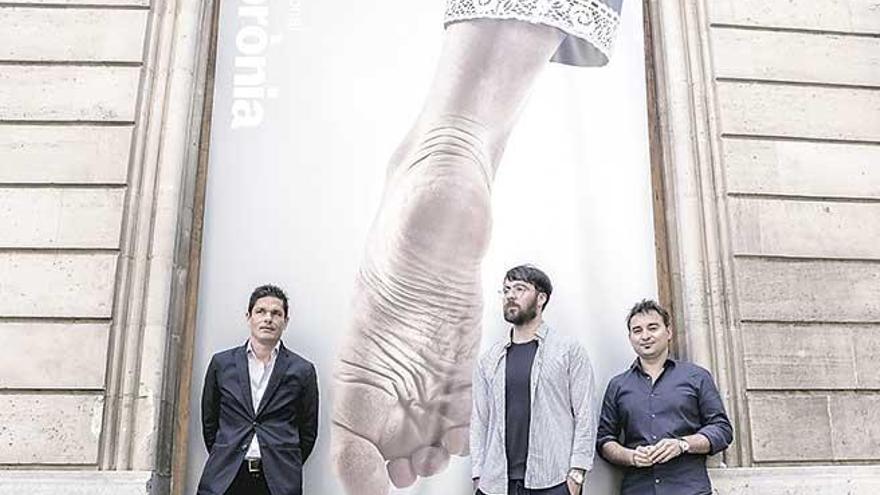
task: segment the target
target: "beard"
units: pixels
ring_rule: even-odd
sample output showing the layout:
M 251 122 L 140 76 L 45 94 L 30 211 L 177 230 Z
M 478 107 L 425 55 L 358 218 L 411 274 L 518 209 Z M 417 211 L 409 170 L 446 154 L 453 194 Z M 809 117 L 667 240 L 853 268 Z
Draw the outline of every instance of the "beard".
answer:
M 511 324 L 519 326 L 535 319 L 537 315 L 537 300 L 533 299 L 530 304 L 520 307 L 513 304 L 505 305 L 503 313 L 504 319 Z

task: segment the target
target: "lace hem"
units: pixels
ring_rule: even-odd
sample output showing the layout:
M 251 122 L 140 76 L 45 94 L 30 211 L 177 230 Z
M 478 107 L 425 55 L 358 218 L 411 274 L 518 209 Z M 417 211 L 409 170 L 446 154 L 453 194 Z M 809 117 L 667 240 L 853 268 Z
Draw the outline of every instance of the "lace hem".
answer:
M 602 53 L 606 58 L 610 57 L 619 21 L 619 14 L 600 0 L 448 0 L 445 23 L 481 18 L 510 19 L 548 25 L 559 29 L 570 35 L 587 41 Z

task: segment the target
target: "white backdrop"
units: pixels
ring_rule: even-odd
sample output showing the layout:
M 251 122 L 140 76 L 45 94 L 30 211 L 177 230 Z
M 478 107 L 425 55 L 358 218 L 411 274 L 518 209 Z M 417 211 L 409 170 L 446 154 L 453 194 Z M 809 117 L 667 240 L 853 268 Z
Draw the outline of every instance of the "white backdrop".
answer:
M 365 0 L 224 0 L 222 5 L 192 394 L 187 494 L 194 493 L 206 455 L 200 428 L 200 394 L 207 363 L 214 352 L 243 343 L 248 335 L 244 317 L 248 295 L 254 286 L 270 282 L 285 287 L 292 300 L 292 320 L 283 341 L 317 365 L 322 403 L 318 444 L 304 471 L 307 495 L 343 494 L 331 468 L 329 442 L 333 359 L 349 320 L 349 300 L 366 233 L 379 202 L 386 162 L 419 111 L 438 57 L 443 34 L 443 1 Z M 555 290 L 545 318 L 554 327 L 577 335 L 589 352 L 597 377 L 596 407 L 608 380 L 632 361 L 623 319 L 632 302 L 657 295 L 648 150 L 641 2 L 626 1 L 620 31 L 612 63 L 600 69 L 553 65 L 539 79 L 509 143 L 493 188 L 493 238 L 483 268 L 485 303 L 483 346 L 505 332 L 496 291 L 507 268 L 527 261 L 550 274 Z M 443 474 L 394 493 L 427 494 L 467 493 L 470 482 L 469 460 L 457 458 Z M 616 494 L 616 475 L 598 457 L 586 494 Z M 232 110 L 237 97 L 239 106 L 263 103 L 263 117 L 233 128 Z M 239 63 L 265 63 L 266 82 L 235 80 L 236 57 Z

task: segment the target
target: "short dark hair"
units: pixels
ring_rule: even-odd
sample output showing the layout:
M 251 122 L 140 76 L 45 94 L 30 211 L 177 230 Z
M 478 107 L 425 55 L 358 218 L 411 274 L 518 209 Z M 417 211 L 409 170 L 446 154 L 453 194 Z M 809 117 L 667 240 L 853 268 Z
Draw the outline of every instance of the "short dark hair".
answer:
M 272 284 L 265 284 L 254 289 L 250 296 L 247 313 L 249 316 L 256 302 L 263 297 L 274 297 L 282 301 L 285 319 L 288 317 L 288 297 L 282 289 Z
M 653 311 L 662 317 L 665 326 L 669 327 L 671 322 L 669 312 L 658 303 L 651 299 L 645 299 L 635 304 L 630 310 L 626 319 L 627 330 L 630 331 L 630 322 L 633 317 L 638 314 L 646 314 Z
M 517 266 L 508 270 L 505 276 L 505 280 L 526 282 L 532 285 L 540 292 L 544 293 L 546 297 L 545 301 L 541 309 L 543 310 L 549 302 L 552 291 L 552 285 L 549 277 L 541 270 L 534 266 L 529 264 Z

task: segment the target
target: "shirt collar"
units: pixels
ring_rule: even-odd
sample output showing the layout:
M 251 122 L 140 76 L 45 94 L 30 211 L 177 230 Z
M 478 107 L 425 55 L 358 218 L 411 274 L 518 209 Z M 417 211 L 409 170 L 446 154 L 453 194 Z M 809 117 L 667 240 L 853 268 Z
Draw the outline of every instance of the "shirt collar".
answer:
M 637 357 L 630 366 L 630 370 L 645 373 L 641 366 L 640 359 Z M 664 369 L 676 366 L 677 362 L 678 361 L 668 356 L 664 364 Z
M 545 340 L 550 331 L 550 327 L 546 323 L 542 321 L 537 330 L 536 335 L 539 345 Z M 503 349 L 509 348 L 513 343 L 513 327 L 511 327 L 508 332 L 508 336 L 507 341 L 503 347 Z
M 273 358 L 278 355 L 281 343 L 280 338 L 276 343 L 272 350 L 271 355 Z M 250 339 L 247 340 L 246 350 L 248 355 L 256 355 L 254 350 Z

